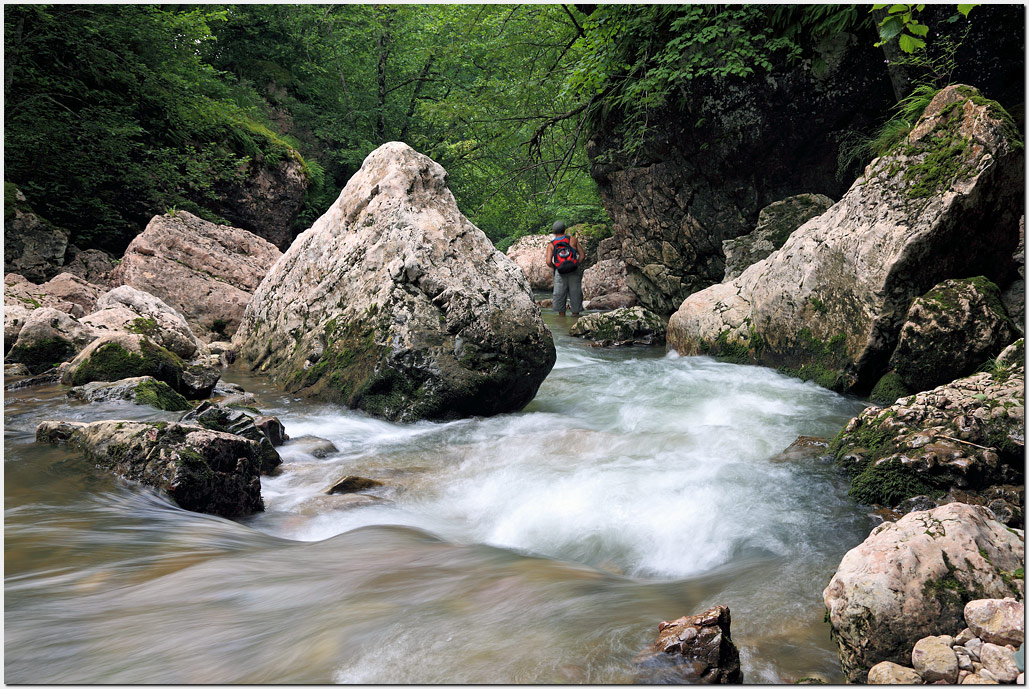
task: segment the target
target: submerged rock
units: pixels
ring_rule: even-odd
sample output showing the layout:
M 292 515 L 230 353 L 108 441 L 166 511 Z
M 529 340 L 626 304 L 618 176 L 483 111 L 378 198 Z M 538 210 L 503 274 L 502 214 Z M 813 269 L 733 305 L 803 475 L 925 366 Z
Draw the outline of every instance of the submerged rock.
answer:
M 206 340 L 225 340 L 234 333 L 254 290 L 281 253 L 275 246 L 246 230 L 213 224 L 181 210 L 172 215 L 154 216 L 143 232 L 133 239 L 111 277 L 114 284 L 124 284 L 154 295 L 182 315 L 197 335 Z
M 520 410 L 532 399 L 556 359 L 554 346 L 522 272 L 459 212 L 442 167 L 403 143 L 391 142 L 373 151 L 330 209 L 311 228 L 299 236 L 256 291 L 234 340 L 240 361 L 251 369 L 269 373 L 275 382 L 287 390 L 338 402 L 392 420 L 448 419 Z
M 668 322 L 668 346 L 685 355 L 740 351 L 750 360 L 772 366 L 839 391 L 867 391 L 886 371 L 886 362 L 896 345 L 909 301 L 947 278 L 981 274 L 1002 285 L 1015 270 L 1011 256 L 1018 239 L 1016 229 L 1023 205 L 1024 153 L 1007 115 L 967 86 L 949 86 L 938 93 L 905 141 L 872 163 L 837 204 L 796 230 L 781 248 L 734 279 L 690 295 Z
M 886 522 L 875 528 L 864 542 L 846 554 L 822 595 L 847 681 L 860 681 L 871 666 L 883 661 L 907 663 L 914 644 L 928 632 L 961 629 L 966 602 L 980 598 L 1022 595 L 1009 575 L 1024 563 L 1024 534 L 1005 527 L 984 507 L 954 503 L 928 511 L 911 513 L 896 522 Z
M 612 343 L 630 342 L 647 345 L 664 343 L 665 323 L 660 317 L 642 307 L 635 307 L 618 309 L 605 313 L 589 314 L 582 317 L 570 327 L 569 334 L 576 337 L 585 337 L 599 342 Z
M 148 376 L 140 376 L 112 382 L 93 382 L 72 388 L 68 394 L 69 398 L 92 402 L 115 400 L 128 400 L 138 404 L 148 405 L 164 411 L 183 411 L 193 408 L 191 403 L 165 383 Z
M 324 458 L 339 452 L 338 448 L 329 440 L 311 435 L 305 435 L 289 440 L 289 448 L 297 448 L 302 452 L 316 458 Z
M 658 626 L 659 633 L 656 641 L 633 659 L 636 669 L 636 681 L 643 683 L 730 684 L 741 684 L 743 680 L 738 650 L 732 640 L 730 632 L 731 616 L 728 606 L 719 605 L 697 615 L 682 617 L 670 622 L 663 622 Z
M 377 480 L 358 476 L 346 475 L 334 483 L 326 492 L 328 494 L 343 494 L 360 492 L 383 486 L 382 482 Z
M 125 421 L 101 421 L 90 423 L 47 421 L 37 426 L 36 441 L 52 443 L 66 442 L 80 450 L 99 467 L 122 477 L 157 489 L 165 493 L 184 509 L 230 517 L 242 517 L 263 510 L 259 473 L 260 460 L 257 443 L 238 436 L 180 423 L 144 423 Z
M 898 344 L 891 357 L 889 364 L 904 385 L 912 391 L 926 390 L 970 374 L 988 359 L 995 356 L 1017 336 L 1000 300 L 999 288 L 984 277 L 945 281 L 912 302 L 900 332 Z
M 823 194 L 801 194 L 778 201 L 767 206 L 759 212 L 757 225 L 751 233 L 738 238 L 723 241 L 722 246 L 725 257 L 725 273 L 723 281 L 731 280 L 740 275 L 749 266 L 765 258 L 781 247 L 795 230 L 813 217 L 817 217 L 833 205 L 833 200 Z

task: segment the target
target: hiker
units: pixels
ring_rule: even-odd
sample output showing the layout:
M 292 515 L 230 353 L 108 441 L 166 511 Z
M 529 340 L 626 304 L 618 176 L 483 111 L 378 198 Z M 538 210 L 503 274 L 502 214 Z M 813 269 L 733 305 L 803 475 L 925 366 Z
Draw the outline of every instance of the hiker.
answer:
M 570 302 L 573 316 L 578 316 L 582 308 L 582 295 L 581 284 L 582 276 L 583 252 L 576 237 L 566 234 L 566 224 L 557 220 L 552 227 L 553 236 L 547 248 L 546 259 L 547 265 L 554 269 L 553 308 L 560 316 L 565 316 L 566 297 Z

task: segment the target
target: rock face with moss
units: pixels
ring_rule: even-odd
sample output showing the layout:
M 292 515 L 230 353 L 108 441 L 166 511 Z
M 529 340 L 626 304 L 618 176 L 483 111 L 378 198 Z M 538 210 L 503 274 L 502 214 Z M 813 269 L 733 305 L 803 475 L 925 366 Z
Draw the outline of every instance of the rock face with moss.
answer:
M 892 355 L 889 364 L 907 388 L 915 391 L 927 390 L 973 372 L 983 363 L 997 354 L 1015 338 L 1016 332 L 1001 302 L 999 289 L 985 277 L 947 280 L 913 301 L 906 315 L 897 346 Z
M 853 475 L 851 496 L 862 503 L 895 506 L 912 496 L 941 494 L 955 488 L 981 491 L 990 486 L 1022 483 L 1024 479 L 1025 397 L 1024 387 L 1023 340 L 1019 341 L 1000 354 L 993 370 L 976 374 L 933 389 L 903 398 L 887 408 L 873 406 L 861 411 L 831 443 L 830 450 L 837 464 Z
M 112 382 L 93 382 L 72 388 L 68 394 L 69 398 L 83 401 L 96 402 L 115 400 L 125 400 L 142 405 L 148 405 L 164 411 L 183 411 L 192 409 L 192 404 L 168 385 L 149 376 L 140 376 Z
M 110 382 L 138 376 L 151 376 L 166 383 L 185 397 L 191 399 L 202 399 L 209 396 L 220 376 L 218 370 L 205 364 L 187 362 L 170 351 L 153 342 L 147 335 L 122 332 L 101 335 L 76 355 L 62 375 L 61 382 L 67 385 L 77 386 L 96 381 Z
M 665 323 L 659 316 L 639 306 L 628 308 L 621 308 L 605 313 L 588 314 L 582 317 L 570 327 L 569 334 L 576 337 L 582 337 L 608 344 L 622 343 L 653 344 L 663 344 L 665 334 Z
M 231 336 L 238 326 L 244 310 L 258 284 L 282 253 L 274 245 L 247 231 L 207 222 L 182 210 L 172 215 L 154 216 L 143 232 L 134 238 L 127 248 L 121 262 L 111 275 L 112 284 L 129 285 L 157 297 L 183 315 L 197 336 L 206 341 L 223 340 Z
M 799 194 L 771 204 L 760 211 L 757 224 L 752 232 L 739 238 L 723 241 L 722 246 L 725 257 L 725 275 L 722 281 L 728 281 L 740 275 L 747 267 L 765 258 L 783 245 L 793 231 L 812 218 L 816 217 L 833 205 L 833 200 L 823 194 Z
M 983 507 L 954 503 L 928 511 L 912 512 L 896 522 L 887 522 L 875 528 L 864 542 L 846 554 L 822 595 L 845 674 L 850 682 L 864 681 L 868 669 L 880 662 L 909 663 L 913 644 L 933 630 L 948 631 L 962 628 L 964 607 L 970 600 L 1023 595 L 1024 579 L 1015 578 L 1016 570 L 1024 566 L 1024 532 L 1009 529 L 994 519 L 992 512 Z
M 1014 126 L 1003 111 L 967 86 L 950 86 L 938 93 L 909 135 L 893 151 L 873 161 L 840 201 L 796 230 L 779 250 L 745 270 L 739 277 L 689 296 L 669 322 L 668 344 L 682 354 L 713 352 L 723 345 L 746 348 L 752 361 L 776 367 L 840 391 L 866 392 L 885 373 L 910 301 L 947 278 L 980 274 L 1003 285 L 1016 270 L 1012 259 L 1023 202 L 1023 150 Z
M 238 360 L 257 371 L 267 372 L 285 390 L 316 396 L 394 420 L 446 419 L 519 410 L 531 400 L 556 359 L 554 346 L 521 270 L 459 212 L 442 167 L 400 142 L 391 142 L 373 151 L 330 209 L 308 230 L 301 234 L 257 289 L 233 341 L 238 347 Z
M 60 273 L 68 243 L 68 232 L 56 226 L 34 213 L 23 193 L 12 184 L 5 184 L 4 255 L 4 273 L 18 273 L 34 283 L 42 283 Z
M 66 442 L 80 450 L 99 467 L 132 481 L 147 485 L 165 493 L 184 509 L 230 517 L 241 517 L 263 510 L 259 473 L 260 459 L 257 444 L 242 437 L 187 424 L 143 423 L 124 421 L 102 421 L 90 423 L 47 421 L 37 426 L 36 441 L 52 443 Z

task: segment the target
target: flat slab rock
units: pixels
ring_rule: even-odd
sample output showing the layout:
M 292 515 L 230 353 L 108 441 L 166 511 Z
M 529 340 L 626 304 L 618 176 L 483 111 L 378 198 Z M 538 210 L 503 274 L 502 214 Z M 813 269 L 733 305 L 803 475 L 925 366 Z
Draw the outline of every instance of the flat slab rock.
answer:
M 183 509 L 229 517 L 240 517 L 264 510 L 259 475 L 261 456 L 257 443 L 233 434 L 209 430 L 200 426 L 177 423 L 166 424 L 123 421 L 101 421 L 90 423 L 47 421 L 36 427 L 36 442 L 67 443 L 77 448 L 100 468 L 132 481 L 154 488 L 166 494 Z

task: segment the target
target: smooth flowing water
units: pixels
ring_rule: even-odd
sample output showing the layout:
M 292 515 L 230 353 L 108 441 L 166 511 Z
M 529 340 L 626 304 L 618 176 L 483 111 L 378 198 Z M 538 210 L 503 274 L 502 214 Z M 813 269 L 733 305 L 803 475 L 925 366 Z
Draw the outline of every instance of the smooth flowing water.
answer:
M 70 449 L 33 444 L 34 426 L 43 419 L 93 420 L 107 418 L 174 420 L 177 416 L 126 403 L 72 404 L 56 386 L 6 393 L 5 416 L 5 680 L 10 683 L 603 683 L 634 681 L 631 658 L 655 637 L 658 622 L 727 603 L 747 683 L 788 683 L 811 675 L 842 682 L 820 594 L 843 554 L 866 536 L 872 522 L 846 495 L 845 480 L 820 460 L 782 461 L 774 457 L 799 435 L 833 435 L 863 404 L 762 368 L 668 355 L 658 348 L 595 349 L 566 336 L 567 323 L 546 313 L 558 346 L 558 362 L 534 401 L 521 413 L 447 423 L 392 424 L 343 409 L 277 394 L 262 381 L 231 370 L 224 376 L 257 393 L 263 410 L 280 417 L 292 439 L 309 434 L 331 440 L 339 451 L 317 459 L 295 442 L 281 446 L 282 472 L 261 482 L 267 511 L 237 522 L 185 511 L 145 488 L 105 475 Z M 347 474 L 380 479 L 386 485 L 364 496 L 325 495 L 335 480 Z

